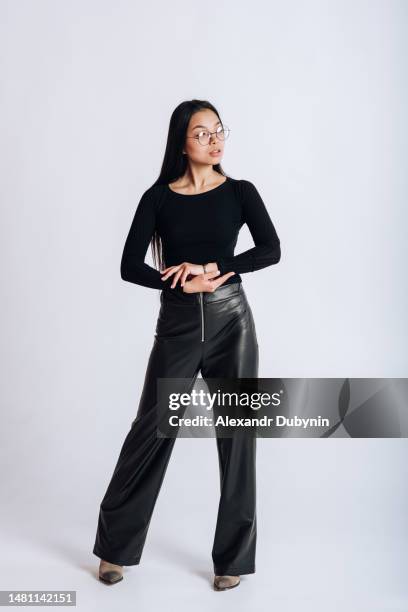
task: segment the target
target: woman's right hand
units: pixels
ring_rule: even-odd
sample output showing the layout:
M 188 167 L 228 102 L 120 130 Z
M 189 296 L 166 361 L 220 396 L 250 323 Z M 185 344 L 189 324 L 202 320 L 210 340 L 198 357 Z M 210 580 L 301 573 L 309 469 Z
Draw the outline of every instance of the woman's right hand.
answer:
M 235 274 L 235 272 L 229 272 L 219 277 L 220 272 L 218 269 L 217 271 L 213 271 L 194 276 L 191 280 L 185 282 L 183 288 L 183 293 L 209 292 L 213 292 L 229 278 Z

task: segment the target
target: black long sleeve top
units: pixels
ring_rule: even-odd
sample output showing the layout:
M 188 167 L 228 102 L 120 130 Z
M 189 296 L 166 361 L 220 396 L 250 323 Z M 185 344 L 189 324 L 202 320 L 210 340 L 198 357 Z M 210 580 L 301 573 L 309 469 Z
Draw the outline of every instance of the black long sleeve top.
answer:
M 155 229 L 161 238 L 165 267 L 179 264 L 185 261 L 196 264 L 217 263 L 221 275 L 230 271 L 236 272 L 224 284 L 241 281 L 241 274 L 258 270 L 279 262 L 281 256 L 280 241 L 265 205 L 254 184 L 246 180 L 240 180 L 227 177 L 222 184 L 204 193 L 189 195 L 174 192 L 168 185 L 155 184 L 144 192 L 137 207 L 124 247 L 121 263 L 121 276 L 123 280 L 154 289 L 163 289 L 170 286 L 174 279 L 174 275 L 163 281 L 161 272 L 145 263 L 145 257 Z M 233 255 L 240 229 L 246 222 L 256 246 L 239 254 Z

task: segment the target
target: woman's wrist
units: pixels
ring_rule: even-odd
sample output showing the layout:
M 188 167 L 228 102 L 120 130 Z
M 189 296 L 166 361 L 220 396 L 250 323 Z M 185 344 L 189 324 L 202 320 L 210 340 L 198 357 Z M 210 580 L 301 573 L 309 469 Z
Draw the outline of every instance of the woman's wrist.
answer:
M 212 262 L 205 264 L 205 271 L 208 272 L 215 272 L 218 270 L 218 266 L 216 262 Z

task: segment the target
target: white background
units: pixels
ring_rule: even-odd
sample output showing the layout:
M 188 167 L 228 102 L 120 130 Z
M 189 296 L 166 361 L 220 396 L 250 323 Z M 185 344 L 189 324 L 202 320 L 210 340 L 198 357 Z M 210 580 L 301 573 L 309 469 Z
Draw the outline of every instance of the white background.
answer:
M 139 198 L 159 175 L 171 111 L 184 99 L 209 99 L 231 130 L 222 164 L 228 175 L 253 181 L 265 201 L 282 243 L 280 264 L 242 277 L 254 315 L 260 347 L 259 377 L 407 377 L 406 170 L 407 118 L 407 1 L 385 1 L 175 2 L 0 0 L 2 329 L 2 534 L 0 589 L 75 589 L 80 610 L 159 609 L 173 599 L 178 609 L 193 609 L 258 610 L 405 610 L 407 605 L 407 445 L 405 440 L 258 440 L 258 545 L 256 574 L 243 577 L 241 587 L 225 594 L 213 592 L 211 552 L 219 490 L 215 440 L 178 440 L 154 514 L 140 567 L 125 568 L 125 580 L 111 589 L 96 580 L 98 560 L 92 553 L 99 504 L 138 404 L 159 307 L 159 291 L 122 282 L 119 268 L 123 245 Z M 247 227 L 241 231 L 236 253 L 253 246 Z

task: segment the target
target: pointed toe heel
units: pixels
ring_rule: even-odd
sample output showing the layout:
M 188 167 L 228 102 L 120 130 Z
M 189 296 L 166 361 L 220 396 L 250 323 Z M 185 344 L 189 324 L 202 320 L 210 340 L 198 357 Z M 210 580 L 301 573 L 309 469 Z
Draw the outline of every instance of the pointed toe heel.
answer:
M 215 575 L 213 585 L 215 590 L 222 591 L 230 589 L 236 587 L 240 584 L 240 576 L 228 576 L 230 575 L 219 576 Z
M 114 584 L 121 581 L 123 578 L 123 567 L 103 560 L 102 559 L 99 568 L 99 579 L 103 582 L 107 584 Z

